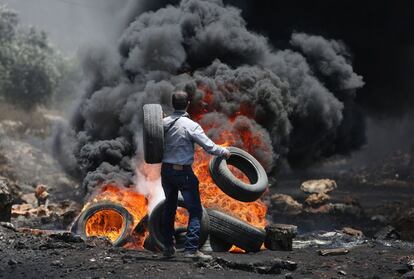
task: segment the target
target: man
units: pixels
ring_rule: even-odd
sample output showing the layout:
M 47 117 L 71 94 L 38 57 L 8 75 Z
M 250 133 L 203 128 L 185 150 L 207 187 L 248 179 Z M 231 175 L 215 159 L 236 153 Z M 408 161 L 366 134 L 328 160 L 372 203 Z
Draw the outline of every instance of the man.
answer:
M 194 143 L 198 144 L 207 152 L 213 155 L 219 156 L 230 157 L 230 152 L 226 149 L 217 145 L 207 137 L 200 125 L 190 119 L 186 111 L 190 102 L 188 94 L 182 91 L 178 91 L 172 94 L 172 104 L 175 110 L 172 115 L 163 119 L 165 140 L 165 146 L 161 173 L 162 185 L 166 198 L 163 216 L 164 232 L 164 249 L 163 254 L 166 258 L 174 256 L 175 251 L 173 243 L 174 225 L 176 211 L 177 207 L 178 191 L 180 191 L 184 199 L 185 204 L 189 213 L 189 221 L 186 235 L 184 257 L 190 258 L 209 259 L 212 257 L 204 254 L 198 250 L 200 230 L 200 223 L 202 215 L 202 210 L 199 192 L 199 182 L 192 169 L 192 164 L 194 160 Z

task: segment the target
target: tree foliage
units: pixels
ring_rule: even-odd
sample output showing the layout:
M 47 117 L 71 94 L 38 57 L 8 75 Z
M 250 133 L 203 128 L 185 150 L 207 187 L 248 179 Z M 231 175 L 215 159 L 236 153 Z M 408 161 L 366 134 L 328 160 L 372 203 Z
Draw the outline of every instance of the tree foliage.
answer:
M 50 46 L 46 33 L 32 28 L 23 29 L 19 27 L 19 21 L 16 13 L 0 5 L 0 95 L 7 101 L 21 106 L 27 109 L 31 109 L 35 107 L 39 104 L 44 104 L 50 101 L 61 80 L 64 61 L 62 57 L 54 48 Z

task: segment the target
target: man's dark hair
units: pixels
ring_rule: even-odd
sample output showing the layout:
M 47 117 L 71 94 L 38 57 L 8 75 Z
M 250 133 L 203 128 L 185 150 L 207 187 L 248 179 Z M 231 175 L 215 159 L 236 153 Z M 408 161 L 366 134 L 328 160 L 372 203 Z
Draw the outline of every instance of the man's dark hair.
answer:
M 173 93 L 172 98 L 172 104 L 174 109 L 177 110 L 185 110 L 187 107 L 189 101 L 189 97 L 187 92 L 183 91 L 177 91 Z

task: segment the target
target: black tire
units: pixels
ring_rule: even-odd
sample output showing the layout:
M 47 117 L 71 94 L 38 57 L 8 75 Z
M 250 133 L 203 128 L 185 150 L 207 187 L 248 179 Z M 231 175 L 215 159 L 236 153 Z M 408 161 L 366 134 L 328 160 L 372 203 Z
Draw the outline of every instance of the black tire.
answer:
M 161 105 L 157 104 L 148 104 L 143 107 L 144 120 L 143 131 L 143 140 L 144 158 L 146 163 L 151 164 L 156 164 L 162 162 L 164 146 L 164 138 L 163 117 L 163 113 Z
M 243 221 L 219 211 L 215 210 L 208 210 L 208 214 L 210 219 L 210 235 L 214 236 L 220 239 L 228 241 L 247 252 L 256 252 L 260 251 L 260 249 L 265 239 L 265 231 L 261 229 L 255 227 Z
M 121 215 L 124 221 L 122 227 L 120 236 L 114 241 L 111 243 L 115 246 L 121 247 L 121 246 L 125 245 L 128 240 L 133 229 L 133 218 L 131 214 L 123 207 L 121 205 L 109 202 L 100 202 L 92 205 L 82 212 L 76 222 L 76 233 L 80 235 L 83 239 L 87 239 L 86 229 L 86 225 L 89 218 L 98 212 L 104 210 L 111 210 L 115 211 Z
M 209 235 L 210 246 L 213 252 L 228 252 L 231 248 L 233 245 L 232 243 L 224 240 L 212 234 Z
M 162 227 L 163 229 L 162 220 L 162 214 L 164 206 L 165 201 L 161 201 L 152 211 L 149 217 L 149 232 L 153 240 L 160 249 L 161 251 L 164 247 L 164 238 L 162 234 Z M 209 217 L 207 212 L 203 206 L 203 212 L 201 221 L 201 225 L 199 243 L 199 247 L 203 246 L 207 239 L 209 234 Z M 178 207 L 186 208 L 183 198 L 178 198 Z M 176 229 L 176 233 L 178 233 L 182 230 L 182 226 Z
M 216 184 L 224 193 L 237 200 L 245 202 L 251 202 L 257 200 L 266 190 L 268 186 L 268 178 L 264 169 L 261 165 L 252 155 L 238 148 L 232 147 L 227 148 L 231 154 L 230 158 L 226 160 L 226 158 L 215 156 L 211 159 L 209 166 L 210 175 Z M 237 178 L 233 174 L 229 169 L 227 165 L 231 165 L 237 168 L 247 176 L 251 184 L 248 184 Z

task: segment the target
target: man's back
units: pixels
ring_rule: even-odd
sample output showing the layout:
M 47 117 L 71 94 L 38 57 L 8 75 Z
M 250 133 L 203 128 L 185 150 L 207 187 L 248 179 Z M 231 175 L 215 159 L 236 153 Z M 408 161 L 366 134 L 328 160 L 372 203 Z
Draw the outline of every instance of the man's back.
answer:
M 204 150 L 213 155 L 222 156 L 226 154 L 227 150 L 217 145 L 208 138 L 199 124 L 191 120 L 186 112 L 182 111 L 175 111 L 172 115 L 163 119 L 165 142 L 163 162 L 166 163 L 182 165 L 191 165 L 194 160 L 194 143 L 199 144 Z
M 165 144 L 163 162 L 167 163 L 183 165 L 191 165 L 194 159 L 194 143 L 187 131 L 197 129 L 195 128 L 199 125 L 187 117 L 188 114 L 175 112 L 170 116 L 163 119 L 164 129 L 165 134 L 164 143 Z

